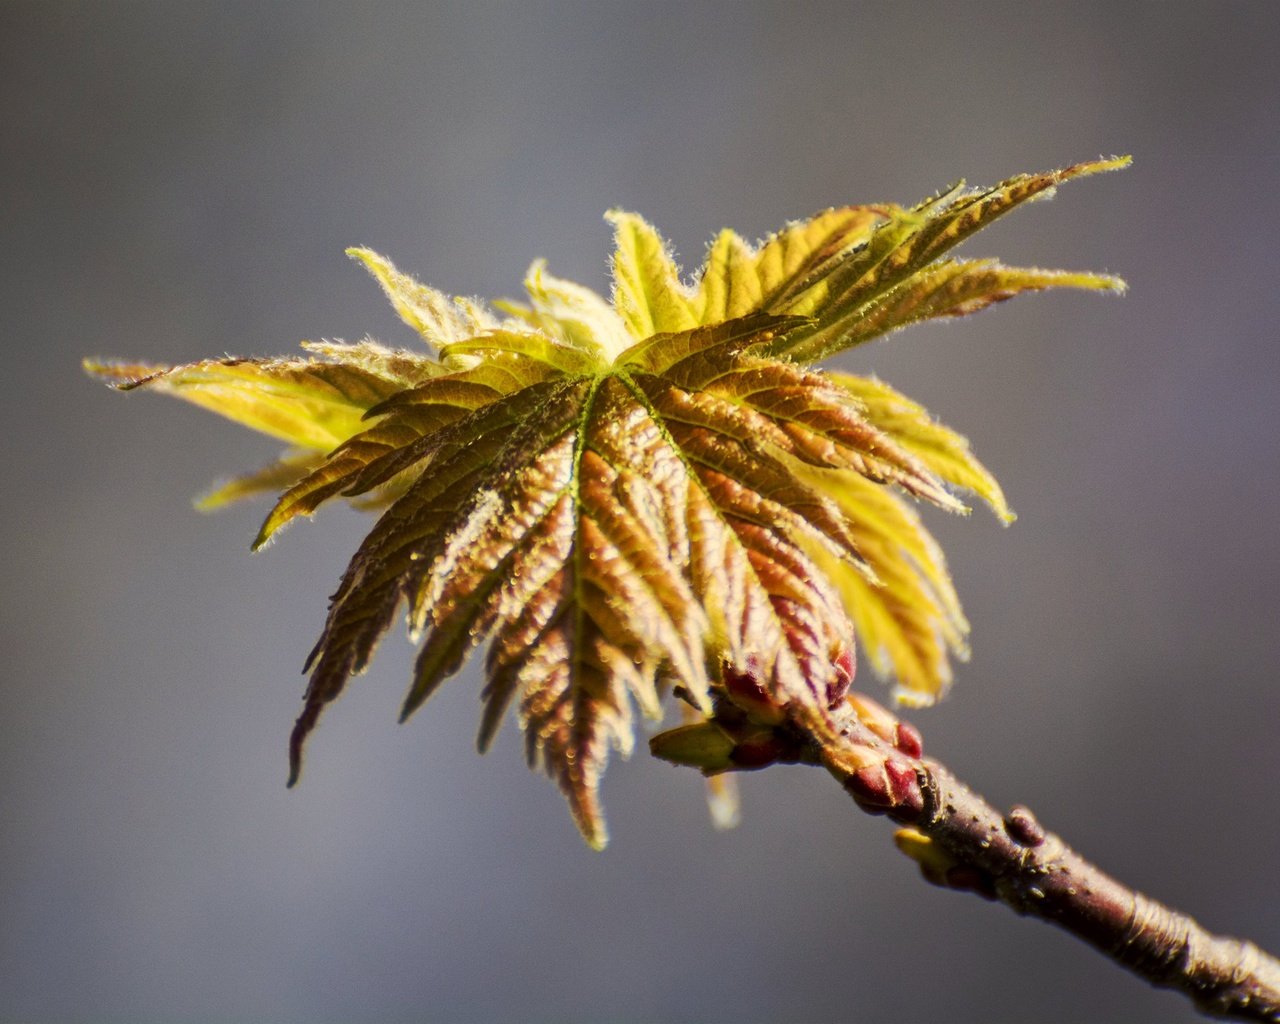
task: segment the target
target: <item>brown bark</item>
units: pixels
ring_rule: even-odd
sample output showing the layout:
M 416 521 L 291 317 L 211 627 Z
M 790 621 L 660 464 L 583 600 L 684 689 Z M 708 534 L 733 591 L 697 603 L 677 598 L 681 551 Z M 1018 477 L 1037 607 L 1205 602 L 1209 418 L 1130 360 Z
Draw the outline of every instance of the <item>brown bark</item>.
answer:
M 908 828 L 899 834 L 899 846 L 918 860 L 928 881 L 1001 901 L 1020 915 L 1037 917 L 1060 926 L 1153 985 L 1182 991 L 1207 1015 L 1239 1020 L 1280 1022 L 1280 961 L 1250 942 L 1214 935 L 1189 916 L 1130 889 L 1082 857 L 1058 836 L 1044 830 L 1028 808 L 1016 807 L 1004 815 L 935 760 L 920 756 L 919 733 L 865 698 L 854 696 L 835 736 L 808 744 L 798 759 L 824 765 L 866 811 L 886 814 Z
M 1121 965 L 1159 987 L 1181 990 L 1207 1015 L 1251 1021 L 1280 1021 L 1280 962 L 1250 942 L 1215 936 L 1190 917 L 1126 887 L 1075 852 L 1057 835 L 1044 831 L 1025 807 L 1003 815 L 934 760 L 921 760 L 919 779 L 925 797 L 923 811 L 910 824 L 954 859 L 953 878 L 996 897 L 1016 912 L 1053 922 L 1090 944 Z
M 895 838 L 901 850 L 916 860 L 928 881 L 1002 902 L 1017 913 L 1053 922 L 1155 986 L 1182 991 L 1205 1015 L 1280 1024 L 1280 961 L 1250 942 L 1213 935 L 1190 917 L 1132 890 L 1083 858 L 1056 835 L 1043 829 L 1030 810 L 1021 806 L 1002 814 L 935 760 L 923 756 L 919 732 L 864 696 L 852 693 L 826 720 L 763 725 L 729 701 L 721 701 L 711 721 L 655 736 L 650 745 L 656 756 L 708 772 L 757 769 L 776 762 L 797 762 L 825 766 L 865 812 L 887 815 L 902 826 Z

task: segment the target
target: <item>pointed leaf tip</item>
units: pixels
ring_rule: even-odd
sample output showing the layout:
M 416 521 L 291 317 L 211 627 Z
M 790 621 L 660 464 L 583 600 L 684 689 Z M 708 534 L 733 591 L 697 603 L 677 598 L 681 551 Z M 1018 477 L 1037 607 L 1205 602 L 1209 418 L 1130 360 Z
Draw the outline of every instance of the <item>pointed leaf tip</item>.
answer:
M 966 315 L 1023 292 L 1063 286 L 1117 291 L 1121 283 L 1114 277 L 1003 267 L 990 260 L 967 261 L 943 257 L 973 234 L 1023 204 L 1050 196 L 1058 185 L 1074 178 L 1127 167 L 1127 156 L 1075 164 L 1062 170 L 1018 175 L 987 189 L 950 188 L 910 209 L 890 209 L 862 244 L 842 249 L 815 267 L 788 295 L 791 303 L 782 311 L 805 312 L 813 317 L 813 323 L 790 333 L 772 348 L 773 354 L 806 363 L 819 362 L 843 350 L 925 319 Z
M 614 306 L 634 340 L 642 340 L 656 333 L 687 331 L 698 326 L 699 321 L 693 310 L 692 296 L 682 283 L 668 244 L 651 224 L 636 214 L 614 208 L 606 214 L 606 219 L 615 229 L 615 250 L 611 260 L 614 285 Z
M 301 715 L 297 719 L 290 736 L 289 745 L 289 773 L 287 781 L 287 788 L 292 789 L 298 784 L 301 775 L 304 749 L 307 738 L 317 723 L 323 704 L 319 702 L 308 700 Z
M 965 658 L 968 629 L 940 549 L 923 525 L 912 497 L 960 512 L 951 488 L 975 492 L 1007 524 L 1015 519 L 995 481 L 960 436 L 884 385 L 801 365 L 919 320 L 964 315 L 1021 293 L 1061 286 L 1123 292 L 1120 278 L 953 259 L 947 252 L 997 217 L 1069 179 L 1126 167 L 1126 155 L 1013 178 L 986 190 L 957 186 L 908 209 L 892 204 L 835 208 L 791 224 L 756 246 L 725 230 L 709 246 L 705 268 L 686 284 L 664 238 L 635 213 L 609 211 L 615 234 L 613 304 L 534 265 L 526 283 L 531 301 L 501 322 L 483 306 L 430 289 L 362 245 L 346 250 L 371 273 L 399 313 L 440 356 L 321 342 L 297 360 L 214 360 L 178 367 L 84 361 L 85 371 L 123 390 L 144 386 L 173 393 L 308 450 L 213 492 L 213 505 L 277 484 L 287 488 L 252 543 L 257 551 L 286 523 L 337 496 L 390 505 L 347 567 L 312 659 L 306 703 L 290 735 L 288 787 L 299 784 L 306 738 L 405 609 L 421 651 L 402 722 L 477 649 L 487 649 L 481 748 L 514 706 L 531 759 L 556 780 L 589 847 L 608 845 L 598 789 L 610 754 L 632 750 L 636 710 L 653 715 L 676 687 L 710 712 L 713 697 L 747 691 L 742 707 L 754 714 L 795 712 L 797 724 L 819 736 L 857 639 L 870 666 L 896 682 L 899 699 L 927 703 L 951 682 L 951 660 Z M 653 753 L 707 771 L 725 767 L 725 737 L 687 727 L 654 737 Z M 735 817 L 731 792 L 717 788 L 711 806 L 723 826 Z
M 91 376 L 102 379 L 109 387 L 121 391 L 130 391 L 172 368 L 167 364 L 131 363 L 114 360 L 105 360 L 94 358 L 84 358 L 81 364 L 83 370 Z
M 1131 154 L 1124 154 L 1080 163 L 1067 170 L 1077 169 L 1078 174 L 1084 175 L 1108 172 L 1127 168 L 1132 164 L 1133 158 Z
M 350 257 L 362 263 L 382 288 L 398 315 L 430 345 L 440 350 L 451 343 L 468 339 L 498 326 L 497 318 L 476 303 L 459 300 L 426 285 L 398 270 L 390 260 L 365 247 L 352 247 L 346 251 Z

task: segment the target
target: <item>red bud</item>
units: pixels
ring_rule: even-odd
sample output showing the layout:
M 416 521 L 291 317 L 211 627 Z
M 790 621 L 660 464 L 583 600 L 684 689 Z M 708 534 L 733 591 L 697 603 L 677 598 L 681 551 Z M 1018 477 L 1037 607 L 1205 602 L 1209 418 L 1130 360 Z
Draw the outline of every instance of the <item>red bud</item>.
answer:
M 1043 843 L 1046 837 L 1045 831 L 1031 811 L 1024 806 L 1014 806 L 1006 817 L 1004 823 L 1006 833 L 1022 846 L 1034 847 Z
M 911 724 L 905 721 L 899 721 L 895 729 L 894 745 L 901 752 L 912 759 L 919 759 L 923 753 L 923 741 L 920 732 Z
M 777 739 L 771 736 L 763 736 L 735 744 L 729 756 L 730 761 L 737 767 L 748 769 L 762 768 L 777 761 L 783 752 L 783 744 Z
M 889 813 L 897 820 L 907 822 L 917 819 L 923 810 L 924 799 L 914 766 L 895 758 L 888 758 L 883 763 L 869 765 L 851 774 L 844 782 L 844 787 L 864 811 L 874 814 Z
M 763 677 L 763 672 L 756 657 L 747 657 L 745 669 L 727 665 L 723 668 L 721 680 L 726 694 L 732 702 L 757 721 L 777 725 L 785 718 L 782 708 L 772 699 Z
M 895 808 L 903 813 L 894 816 L 906 820 L 917 818 L 923 811 L 924 799 L 915 768 L 904 762 L 891 757 L 885 762 L 884 769 L 890 784 Z

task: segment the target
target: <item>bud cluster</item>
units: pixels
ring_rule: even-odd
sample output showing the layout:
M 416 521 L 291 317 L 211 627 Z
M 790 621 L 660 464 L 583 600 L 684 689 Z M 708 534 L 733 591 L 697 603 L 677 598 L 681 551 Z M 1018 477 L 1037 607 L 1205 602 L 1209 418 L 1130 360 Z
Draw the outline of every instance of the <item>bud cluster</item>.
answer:
M 863 694 L 848 691 L 854 672 L 853 648 L 840 645 L 827 664 L 827 692 L 834 721 L 844 721 L 843 739 L 823 753 L 830 741 L 811 734 L 797 720 L 790 705 L 777 699 L 772 670 L 753 655 L 742 666 L 724 665 L 712 715 L 703 721 L 663 732 L 650 740 L 651 753 L 670 762 L 696 768 L 708 775 L 737 770 L 755 770 L 776 763 L 825 763 L 860 807 L 870 814 L 885 814 L 904 823 L 918 820 L 925 807 L 918 762 L 924 752 L 920 731 Z
M 921 734 L 911 723 L 899 719 L 882 705 L 859 693 L 848 693 L 845 700 L 859 720 L 874 734 L 908 758 L 919 759 L 923 754 L 923 742 Z

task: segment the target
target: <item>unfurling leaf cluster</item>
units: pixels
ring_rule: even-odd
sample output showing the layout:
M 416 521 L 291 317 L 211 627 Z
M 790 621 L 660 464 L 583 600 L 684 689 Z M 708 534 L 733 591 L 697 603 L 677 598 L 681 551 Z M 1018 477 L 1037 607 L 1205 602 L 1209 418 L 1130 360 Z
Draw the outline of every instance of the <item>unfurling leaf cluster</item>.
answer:
M 732 699 L 763 720 L 782 714 L 820 736 L 851 678 L 855 643 L 903 698 L 926 703 L 951 682 L 950 657 L 964 655 L 967 627 L 940 549 L 920 522 L 916 500 L 964 512 L 957 490 L 975 493 L 1006 521 L 1012 518 L 999 487 L 961 438 L 881 381 L 815 368 L 820 360 L 919 320 L 964 315 L 1020 293 L 1055 287 L 1120 290 L 1111 276 L 1010 267 L 947 255 L 958 243 L 1002 214 L 1074 177 L 1123 166 L 1118 158 L 1012 179 L 984 191 L 955 186 L 911 208 L 883 205 L 836 208 L 790 225 L 755 247 L 730 230 L 717 235 L 692 283 L 684 282 L 664 240 L 640 216 L 615 210 L 612 301 L 533 265 L 525 282 L 527 301 L 490 307 L 427 288 L 368 249 L 353 249 L 428 351 L 389 350 L 373 342 L 307 344 L 308 354 L 294 359 L 221 359 L 171 367 L 93 363 L 89 369 L 123 388 L 166 390 L 290 444 L 274 464 L 224 485 L 203 500 L 210 507 L 267 490 L 283 490 L 254 543 L 259 547 L 291 520 L 338 496 L 384 510 L 342 577 L 308 666 L 311 679 L 291 743 L 291 781 L 298 777 L 303 744 L 324 709 L 369 662 L 376 644 L 401 613 L 421 646 L 403 714 L 410 715 L 478 648 L 484 648 L 482 749 L 514 704 L 531 759 L 556 778 L 588 843 L 606 843 L 597 789 L 610 749 L 632 749 L 634 707 L 654 718 L 673 689 L 704 714 L 716 699 Z

